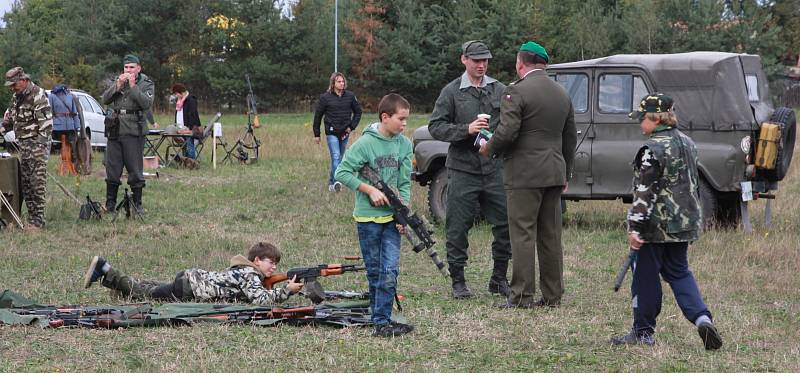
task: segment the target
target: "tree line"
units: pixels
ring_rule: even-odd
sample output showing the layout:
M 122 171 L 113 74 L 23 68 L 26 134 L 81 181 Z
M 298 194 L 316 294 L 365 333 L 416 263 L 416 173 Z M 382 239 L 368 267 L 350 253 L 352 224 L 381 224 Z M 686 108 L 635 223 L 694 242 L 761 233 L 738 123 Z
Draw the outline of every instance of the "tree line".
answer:
M 506 83 L 514 80 L 515 51 L 524 40 L 535 40 L 547 48 L 554 64 L 623 53 L 670 53 L 704 50 L 760 54 L 770 77 L 780 76 L 784 63 L 794 63 L 800 50 L 800 0 L 351 0 L 338 0 L 338 66 L 368 110 L 388 91 L 403 94 L 420 110 L 430 109 L 441 88 L 464 71 L 459 59 L 461 43 L 477 38 L 488 43 L 494 55 L 488 74 Z M 244 75 L 249 74 L 262 111 L 311 110 L 319 94 L 326 89 L 334 64 L 334 0 L 127 0 L 16 0 L 12 10 L 4 15 L 5 28 L 0 29 L 0 60 L 3 71 L 22 65 L 35 81 L 48 88 L 62 82 L 98 96 L 113 77 L 121 72 L 121 57 L 132 52 L 141 56 L 143 71 L 154 79 L 157 89 L 156 108 L 166 109 L 169 86 L 182 81 L 208 110 L 241 110 L 247 90 Z M 7 103 L 9 92 L 3 90 L 0 99 Z

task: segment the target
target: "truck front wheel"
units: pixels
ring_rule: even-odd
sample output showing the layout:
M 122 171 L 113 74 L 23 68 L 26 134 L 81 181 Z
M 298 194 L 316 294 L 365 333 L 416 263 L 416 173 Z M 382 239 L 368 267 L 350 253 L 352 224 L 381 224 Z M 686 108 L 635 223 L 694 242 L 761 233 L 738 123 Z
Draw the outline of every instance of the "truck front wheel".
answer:
M 435 222 L 442 223 L 445 221 L 446 212 L 447 192 L 448 180 L 446 167 L 442 167 L 433 178 L 430 183 L 428 193 L 428 200 L 430 212 Z

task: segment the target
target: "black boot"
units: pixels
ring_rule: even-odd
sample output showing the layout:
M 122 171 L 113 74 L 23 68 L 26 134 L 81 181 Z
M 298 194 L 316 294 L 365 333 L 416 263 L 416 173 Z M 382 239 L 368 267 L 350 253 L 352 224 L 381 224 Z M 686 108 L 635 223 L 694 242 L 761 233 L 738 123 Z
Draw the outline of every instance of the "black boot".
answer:
M 107 212 L 111 213 L 115 212 L 116 206 L 116 200 L 118 192 L 119 186 L 118 184 L 107 183 L 106 196 L 106 200 L 105 204 Z
M 510 289 L 507 278 L 508 261 L 494 261 L 494 266 L 492 275 L 489 281 L 488 287 L 488 291 L 493 294 L 499 294 L 506 297 L 510 294 Z
M 449 268 L 452 281 L 452 292 L 453 298 L 458 299 L 464 299 L 474 297 L 470 290 L 466 285 L 464 275 L 464 267 L 451 265 Z
M 144 214 L 144 211 L 142 205 L 142 190 L 141 186 L 136 188 L 132 188 L 132 192 L 133 208 L 135 209 L 137 214 Z

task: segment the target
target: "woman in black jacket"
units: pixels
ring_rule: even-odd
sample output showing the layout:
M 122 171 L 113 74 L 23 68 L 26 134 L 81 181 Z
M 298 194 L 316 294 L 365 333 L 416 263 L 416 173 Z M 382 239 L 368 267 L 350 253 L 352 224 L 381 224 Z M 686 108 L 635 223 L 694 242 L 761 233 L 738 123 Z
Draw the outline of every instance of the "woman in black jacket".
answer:
M 320 124 L 324 116 L 325 132 L 331 159 L 331 168 L 328 183 L 328 190 L 332 192 L 341 190 L 342 185 L 334 179 L 335 172 L 343 156 L 350 134 L 358 125 L 362 114 L 362 110 L 354 94 L 346 89 L 346 78 L 342 73 L 336 72 L 331 75 L 328 90 L 320 96 L 319 102 L 314 116 L 313 129 L 315 143 L 320 145 Z
M 190 95 L 184 84 L 180 83 L 175 83 L 172 87 L 172 92 L 176 100 L 176 107 L 175 122 L 179 127 L 184 126 L 193 132 L 195 127 L 201 127 L 201 123 L 199 117 L 197 100 L 195 96 Z M 186 157 L 193 159 L 197 157 L 194 140 L 193 136 L 187 136 L 184 149 Z

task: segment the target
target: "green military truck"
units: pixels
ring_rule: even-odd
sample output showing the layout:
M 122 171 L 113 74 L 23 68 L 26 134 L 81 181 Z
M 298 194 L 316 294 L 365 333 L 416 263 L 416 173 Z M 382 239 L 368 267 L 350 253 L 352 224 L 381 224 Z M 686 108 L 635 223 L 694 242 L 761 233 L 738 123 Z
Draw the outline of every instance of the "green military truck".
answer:
M 786 174 L 791 163 L 795 141 L 796 119 L 792 108 L 773 108 L 767 79 L 758 55 L 712 52 L 692 52 L 678 54 L 618 55 L 577 62 L 549 65 L 548 70 L 550 77 L 561 84 L 573 100 L 578 138 L 574 173 L 564 200 L 602 200 L 621 199 L 628 204 L 631 200 L 631 163 L 637 150 L 645 140 L 638 125 L 627 117 L 646 93 L 658 91 L 673 96 L 680 129 L 695 140 L 699 150 L 700 192 L 705 221 L 733 225 L 740 221 L 743 182 L 749 182 L 744 189 L 752 188 L 752 197 L 770 197 Z M 445 215 L 447 180 L 445 161 L 449 144 L 432 139 L 426 126 L 415 130 L 413 138 L 415 157 L 414 179 L 424 186 L 429 185 L 429 204 L 432 216 L 438 221 L 443 221 Z M 753 166 L 760 126 L 767 121 L 780 123 L 781 135 L 778 145 L 778 157 L 774 169 L 761 169 Z

